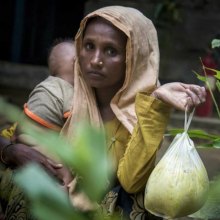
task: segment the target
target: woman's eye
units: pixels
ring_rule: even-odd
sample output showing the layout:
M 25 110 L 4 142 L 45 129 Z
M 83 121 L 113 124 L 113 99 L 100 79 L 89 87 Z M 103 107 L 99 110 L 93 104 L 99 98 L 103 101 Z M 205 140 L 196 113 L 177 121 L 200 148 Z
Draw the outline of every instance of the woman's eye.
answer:
M 85 43 L 85 46 L 86 50 L 92 50 L 94 47 L 95 46 L 91 43 Z
M 114 56 L 118 53 L 117 52 L 114 48 L 107 48 L 107 50 L 106 51 L 109 56 Z

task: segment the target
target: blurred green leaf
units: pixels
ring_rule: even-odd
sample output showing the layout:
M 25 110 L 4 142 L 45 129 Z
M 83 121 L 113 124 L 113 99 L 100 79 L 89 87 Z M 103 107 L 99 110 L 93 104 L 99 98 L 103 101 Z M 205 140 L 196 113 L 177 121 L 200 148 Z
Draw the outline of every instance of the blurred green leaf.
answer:
M 164 7 L 164 4 L 160 3 L 158 3 L 155 9 L 154 13 L 154 17 L 157 19 L 158 19 Z
M 220 81 L 218 79 L 216 82 L 216 86 L 218 90 L 219 93 L 220 91 Z
M 174 24 L 181 21 L 182 19 L 181 14 L 180 16 L 180 11 L 177 3 L 171 0 L 167 0 L 165 1 L 164 1 L 157 3 L 154 12 L 154 18 L 156 19 L 157 23 L 165 27 L 170 27 Z
M 203 76 L 194 71 L 192 72 L 195 73 L 198 79 L 206 83 L 207 81 L 207 77 L 205 76 Z
M 79 175 L 82 180 L 80 183 L 83 191 L 87 194 L 92 201 L 99 201 L 102 197 L 105 191 L 108 186 L 108 182 L 111 177 L 111 163 L 107 156 L 106 145 L 104 139 L 104 134 L 88 125 L 89 124 L 81 124 L 76 127 L 76 134 L 74 142 L 71 145 L 62 138 L 53 132 L 47 132 L 46 134 L 41 132 L 36 132 L 32 130 L 28 131 L 31 136 L 42 146 L 43 145 L 58 156 Z
M 0 96 L 0 106 L 1 106 L 0 110 L 0 114 L 1 114 L 7 118 L 9 120 L 13 122 L 20 121 L 24 120 L 23 119 L 23 115 L 21 110 L 17 107 L 8 103 Z
M 216 148 L 220 148 L 220 139 L 216 139 L 218 140 L 214 140 L 213 143 L 214 147 Z
M 219 135 L 213 135 L 206 132 L 202 130 L 195 130 L 192 129 L 188 130 L 188 133 L 191 138 L 198 138 L 208 140 L 213 140 L 211 141 L 218 140 L 220 137 Z M 183 129 L 170 129 L 169 131 L 168 129 L 168 134 L 175 136 L 176 134 L 181 133 L 185 130 Z
M 216 75 L 214 75 L 216 79 L 220 80 L 220 71 L 216 71 Z
M 83 123 L 77 126 L 75 132 L 75 139 L 71 144 L 66 141 L 66 139 L 55 132 L 47 130 L 40 130 L 33 126 L 26 118 L 22 117 L 22 112 L 17 108 L 7 103 L 2 99 L 0 99 L 0 104 L 1 106 L 0 113 L 12 121 L 18 121 L 26 133 L 33 137 L 36 143 L 43 147 L 53 155 L 57 157 L 66 165 L 75 171 L 80 178 L 79 184 L 80 189 L 84 191 L 92 201 L 98 201 L 101 199 L 105 192 L 111 179 L 112 169 L 110 160 L 107 156 L 105 140 L 103 132 L 93 128 L 87 124 Z M 59 187 L 56 181 L 49 176 L 37 165 L 30 165 L 17 173 L 16 180 L 19 185 L 24 189 L 31 201 L 33 213 L 40 219 L 45 220 L 51 219 L 55 220 L 59 220 L 63 219 L 68 220 L 75 219 L 79 220 L 90 219 L 101 220 L 104 218 L 101 213 L 94 216 L 85 216 L 75 210 L 69 202 L 68 197 Z M 107 218 L 113 220 L 119 219 L 117 215 L 112 217 Z
M 20 110 L 7 103 L 0 99 L 0 103 L 1 107 L 0 112 L 10 119 L 15 121 L 19 118 L 21 118 L 21 125 L 22 125 L 24 132 L 28 134 L 41 146 L 45 147 L 51 154 L 55 155 L 59 158 L 66 164 L 74 170 L 82 179 L 81 184 L 81 188 L 88 196 L 92 201 L 99 201 L 102 197 L 108 185 L 111 178 L 111 172 L 112 168 L 110 159 L 107 157 L 106 146 L 105 142 L 104 133 L 99 130 L 93 128 L 84 122 L 76 127 L 76 133 L 74 143 L 71 144 L 69 143 L 57 133 L 49 130 L 47 132 L 37 129 L 31 125 L 28 121 L 21 117 L 22 114 Z
M 213 39 L 211 43 L 212 47 L 213 48 L 220 47 L 220 39 Z
M 205 66 L 204 67 L 205 69 L 210 70 L 216 73 L 214 76 L 215 77 L 218 79 L 220 79 L 220 71 L 215 69 L 209 68 Z
M 21 187 L 28 196 L 31 201 L 33 213 L 34 213 L 36 217 L 42 220 L 46 220 L 50 219 L 57 220 L 71 220 L 76 219 L 81 220 L 85 219 L 77 211 L 73 209 L 72 205 L 70 203 L 68 196 L 60 187 L 57 182 L 48 175 L 39 165 L 35 164 L 31 164 L 18 171 L 15 176 L 15 180 L 17 184 Z
M 86 124 L 81 124 L 77 129 L 77 134 L 76 139 L 74 143 L 75 148 L 74 150 L 75 156 L 74 160 L 76 170 L 83 178 L 82 184 L 85 191 L 88 196 L 93 200 L 98 201 L 102 198 L 111 178 L 111 174 L 112 169 L 110 160 L 107 156 L 107 147 L 105 142 L 104 133 L 91 127 Z M 76 166 L 80 162 L 84 164 L 84 168 L 81 166 Z

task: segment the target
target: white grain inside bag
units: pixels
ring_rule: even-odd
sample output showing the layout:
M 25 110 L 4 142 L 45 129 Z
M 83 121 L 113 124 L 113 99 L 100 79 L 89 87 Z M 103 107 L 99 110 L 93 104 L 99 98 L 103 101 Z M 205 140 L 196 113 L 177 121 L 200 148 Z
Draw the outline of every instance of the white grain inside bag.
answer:
M 164 155 L 154 169 L 150 176 L 146 185 L 145 194 L 145 208 L 150 212 L 156 215 L 167 219 L 171 219 L 186 216 L 199 210 L 206 201 L 209 187 L 209 182 L 207 172 L 201 159 L 195 147 L 193 142 L 188 135 L 187 132 L 193 116 L 193 111 L 190 115 L 187 121 L 187 113 L 185 113 L 185 119 L 184 132 L 176 135 L 173 141 Z

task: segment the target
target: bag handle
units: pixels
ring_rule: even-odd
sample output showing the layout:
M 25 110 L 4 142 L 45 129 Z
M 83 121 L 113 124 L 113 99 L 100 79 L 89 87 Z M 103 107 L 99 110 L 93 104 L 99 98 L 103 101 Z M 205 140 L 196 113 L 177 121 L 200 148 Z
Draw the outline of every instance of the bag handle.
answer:
M 188 120 L 187 117 L 187 107 L 185 110 L 185 118 L 184 127 L 184 131 L 187 132 L 191 123 L 195 109 L 194 107 L 193 111 L 189 114 Z

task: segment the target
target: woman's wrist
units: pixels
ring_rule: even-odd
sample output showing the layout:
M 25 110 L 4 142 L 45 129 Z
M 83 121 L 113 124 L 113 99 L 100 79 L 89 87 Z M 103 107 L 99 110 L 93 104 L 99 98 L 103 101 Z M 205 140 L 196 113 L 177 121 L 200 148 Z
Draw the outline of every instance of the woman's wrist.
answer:
M 0 151 L 0 159 L 3 164 L 7 166 L 8 165 L 10 164 L 9 161 L 7 154 L 8 150 L 8 148 L 12 146 L 14 144 L 11 142 L 7 141 L 6 140 L 4 144 L 2 144 Z
M 159 100 L 160 100 L 159 95 L 157 91 L 157 89 L 155 90 L 151 93 L 151 96 Z

